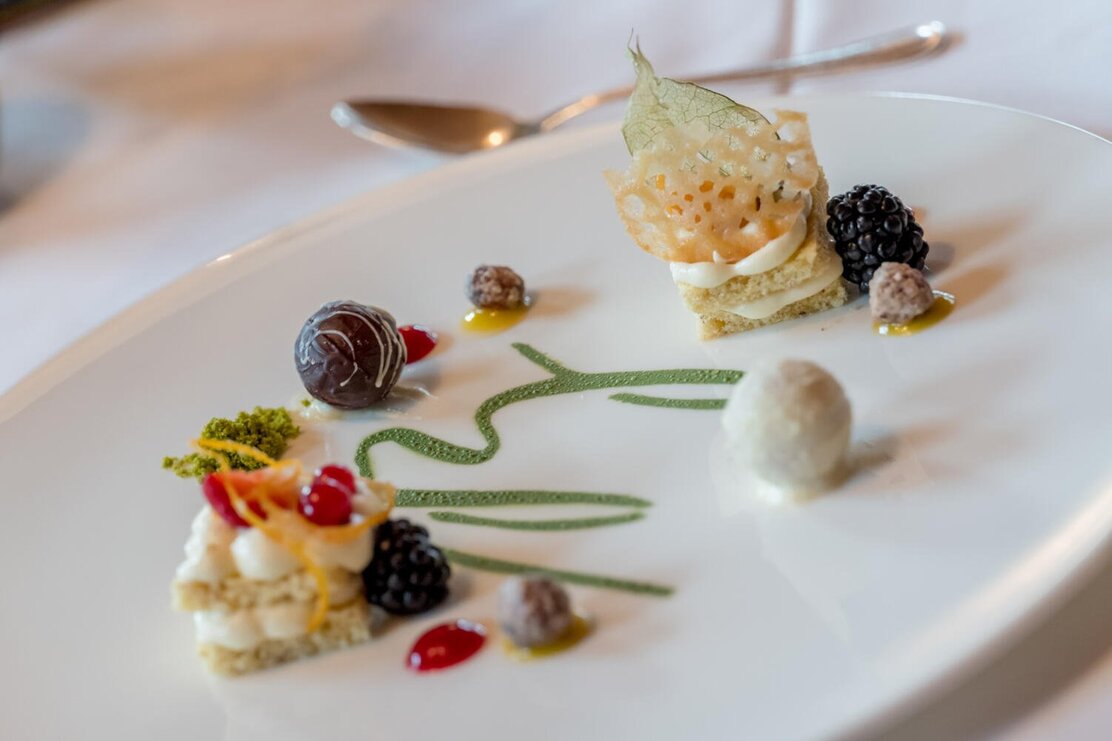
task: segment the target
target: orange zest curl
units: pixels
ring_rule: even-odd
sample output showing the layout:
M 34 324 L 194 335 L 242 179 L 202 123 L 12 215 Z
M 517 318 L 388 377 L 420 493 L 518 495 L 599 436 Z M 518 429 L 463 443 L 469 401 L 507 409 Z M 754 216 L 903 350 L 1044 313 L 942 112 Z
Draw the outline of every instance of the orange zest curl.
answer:
M 258 461 L 266 466 L 276 466 L 279 462 L 252 446 L 232 441 L 202 438 L 192 441 L 193 446 L 201 448 L 203 452 L 217 451 L 234 453 Z M 218 455 L 214 455 L 221 467 L 221 471 L 229 470 L 230 467 L 226 458 Z

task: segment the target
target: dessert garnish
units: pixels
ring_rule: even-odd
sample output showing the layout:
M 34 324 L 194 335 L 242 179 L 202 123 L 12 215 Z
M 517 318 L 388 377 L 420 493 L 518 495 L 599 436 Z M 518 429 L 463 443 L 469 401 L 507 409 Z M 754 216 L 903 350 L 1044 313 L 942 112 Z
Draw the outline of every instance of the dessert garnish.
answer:
M 884 335 L 910 335 L 935 324 L 950 314 L 955 304 L 954 295 L 939 291 L 932 291 L 930 285 L 920 271 L 906 264 L 886 262 L 878 267 L 870 282 L 869 301 L 875 332 Z
M 509 577 L 499 589 L 499 624 L 506 637 L 504 648 L 510 657 L 519 660 L 528 660 L 551 655 L 575 645 L 589 633 L 590 625 L 586 619 L 572 611 L 570 596 L 559 583 L 543 575 L 529 574 Z
M 555 580 L 576 585 L 624 592 L 644 596 L 667 597 L 672 595 L 674 591 L 672 587 L 655 583 L 618 578 L 599 574 L 548 568 L 540 565 L 504 560 L 452 549 L 443 549 L 446 556 L 454 564 L 478 570 L 502 574 L 520 574 L 527 573 L 543 575 Z
M 631 512 L 610 516 L 561 519 L 505 519 L 474 516 L 454 511 L 433 511 L 428 513 L 429 518 L 440 522 L 526 531 L 567 531 L 615 525 L 638 521 L 644 517 L 643 512 L 637 510 L 652 506 L 648 500 L 627 495 L 590 492 L 572 492 L 541 490 L 491 490 L 485 491 L 404 489 L 399 491 L 396 507 L 486 507 L 553 504 L 560 505 L 583 504 L 634 508 Z
M 399 615 L 413 615 L 428 611 L 442 603 L 448 595 L 448 583 L 451 570 L 441 550 L 431 543 L 427 529 L 403 519 L 385 521 L 377 527 L 374 534 L 374 555 L 362 574 L 366 597 L 368 601 L 383 608 L 388 613 Z
M 466 293 L 474 308 L 465 315 L 462 321 L 463 327 L 471 331 L 488 333 L 502 331 L 520 322 L 530 306 L 523 279 L 508 266 L 479 265 L 469 276 L 466 287 Z
M 804 498 L 836 484 L 849 445 L 852 417 L 850 404 L 837 380 L 820 366 L 805 360 L 781 360 L 757 364 L 735 387 L 726 406 L 722 420 L 731 457 L 744 473 L 770 485 L 777 497 Z
M 650 507 L 652 503 L 648 500 L 630 495 L 592 492 L 574 492 L 547 490 L 460 490 L 402 489 L 397 494 L 397 506 L 412 507 L 480 507 L 534 505 L 564 505 L 579 504 L 642 508 Z
M 499 588 L 498 616 L 501 629 L 514 644 L 523 647 L 534 647 L 552 643 L 566 633 L 572 622 L 571 602 L 566 590 L 558 583 L 542 575 L 530 574 L 510 577 Z
M 524 303 L 526 298 L 524 281 L 521 276 L 508 266 L 480 265 L 469 276 L 467 284 L 467 294 L 469 299 L 476 308 L 491 309 L 519 309 Z
M 309 478 L 297 460 L 277 460 L 261 452 L 233 441 L 200 439 L 194 445 L 218 462 L 219 469 L 206 477 L 201 488 L 208 503 L 197 516 L 173 585 L 175 607 L 193 613 L 199 652 L 212 671 L 223 674 L 241 674 L 369 640 L 369 606 L 363 596 L 360 573 L 372 557 L 371 528 L 388 518 L 395 490 L 388 484 L 360 479 L 349 469 L 338 465 L 324 466 Z M 260 462 L 263 467 L 248 473 L 232 469 L 228 457 L 233 454 Z
M 878 322 L 892 324 L 905 324 L 928 310 L 933 302 L 934 296 L 929 283 L 920 271 L 904 263 L 884 262 L 876 270 L 869 282 L 869 305 L 873 319 Z
M 449 668 L 469 659 L 482 648 L 486 640 L 486 629 L 479 623 L 461 619 L 436 626 L 425 633 L 417 640 L 407 656 L 407 666 L 415 671 L 422 672 Z
M 876 185 L 859 185 L 845 193 L 832 197 L 827 204 L 827 228 L 835 241 L 835 247 L 842 260 L 844 278 L 864 293 L 870 292 L 870 281 L 882 262 L 894 262 L 906 264 L 917 270 L 923 270 L 929 246 L 923 239 L 923 230 L 916 221 L 913 212 L 896 196 L 883 187 Z
M 585 529 L 615 525 L 639 521 L 645 517 L 643 513 L 635 511 L 623 514 L 603 517 L 533 520 L 513 520 L 475 516 L 454 512 L 429 512 L 429 518 L 441 522 L 490 527 L 501 529 L 544 531 L 561 531 Z
M 844 304 L 848 296 L 840 280 L 842 266 L 820 216 L 827 197 L 827 184 L 812 147 L 805 114 L 777 110 L 773 119 L 706 88 L 658 77 L 639 49 L 630 51 L 637 77 L 622 130 L 632 160 L 626 173 L 606 172 L 620 215 L 631 237 L 643 250 L 670 263 L 674 281 L 687 307 L 698 316 L 699 336 L 705 339 L 771 324 Z
M 422 325 L 405 325 L 398 329 L 407 350 L 406 364 L 413 364 L 427 357 L 435 348 L 438 342 L 438 336 L 434 331 Z
M 882 335 L 905 336 L 915 334 L 928 328 L 940 322 L 951 314 L 956 304 L 954 295 L 941 291 L 934 291 L 931 306 L 922 314 L 905 323 L 893 323 L 873 322 L 873 328 L 876 333 Z
M 529 647 L 518 646 L 512 640 L 506 639 L 503 643 L 503 649 L 510 658 L 522 662 L 545 658 L 569 649 L 577 645 L 591 633 L 591 622 L 581 615 L 573 613 L 570 626 L 562 635 L 550 643 Z
M 234 419 L 213 418 L 202 429 L 200 437 L 206 440 L 225 440 L 245 445 L 272 458 L 280 458 L 287 449 L 289 441 L 296 437 L 300 432 L 286 409 L 256 407 L 250 412 L 241 411 Z M 184 478 L 191 477 L 201 479 L 217 470 L 219 466 L 217 459 L 205 451 L 197 451 L 178 457 L 165 456 L 161 466 Z M 246 457 L 234 452 L 226 452 L 225 456 L 231 468 L 248 471 L 261 468 L 265 465 L 254 457 Z
M 345 467 L 333 464 L 322 467 L 317 471 L 312 481 L 303 487 L 298 499 L 298 510 L 305 519 L 319 526 L 335 526 L 347 524 L 350 520 L 353 512 L 353 499 L 357 493 L 357 486 L 354 474 Z
M 475 308 L 468 311 L 461 321 L 461 326 L 468 331 L 485 334 L 491 334 L 507 330 L 520 322 L 527 313 L 529 304 L 527 303 L 515 309 L 493 309 Z
M 297 505 L 299 469 L 292 466 L 286 468 L 260 469 L 247 473 L 235 470 L 219 471 L 207 475 L 201 482 L 202 494 L 214 512 L 232 527 L 247 528 L 251 525 L 238 514 L 231 498 L 231 491 L 237 491 L 240 497 L 260 519 L 267 519 L 267 512 L 263 507 L 261 500 L 254 495 L 255 490 L 265 491 L 272 504 L 290 510 Z
M 492 396 L 480 405 L 475 414 L 476 425 L 486 444 L 483 448 L 470 448 L 454 444 L 414 429 L 397 427 L 380 430 L 364 438 L 358 446 L 355 459 L 362 476 L 374 477 L 369 451 L 375 445 L 392 442 L 419 454 L 444 462 L 456 464 L 481 464 L 493 458 L 502 444 L 491 419 L 496 412 L 509 405 L 549 396 L 584 393 L 593 390 L 670 385 L 734 384 L 742 377 L 742 371 L 713 369 L 679 369 L 648 371 L 606 372 L 583 372 L 572 370 L 524 343 L 515 343 L 511 346 L 524 357 L 550 373 L 550 378 L 509 389 Z M 636 394 L 614 394 L 611 399 L 629 404 L 691 409 L 721 409 L 725 402 L 720 399 L 667 399 Z
M 501 447 L 501 438 L 493 423 L 493 415 L 506 406 L 538 398 L 597 390 L 669 385 L 734 384 L 742 375 L 741 371 L 713 369 L 686 369 L 591 373 L 572 370 L 526 344 L 516 343 L 512 348 L 549 373 L 550 377 L 503 391 L 482 402 L 475 414 L 475 423 L 486 444 L 480 448 L 465 447 L 412 428 L 396 427 L 379 430 L 365 437 L 357 448 L 356 462 L 362 475 L 370 477 L 375 473 L 370 451 L 377 445 L 392 442 L 423 456 L 451 464 L 472 465 L 489 462 Z M 641 519 L 648 501 L 627 495 L 590 492 L 563 492 L 547 490 L 497 490 L 483 491 L 420 489 L 403 489 L 398 492 L 398 507 L 487 507 L 526 504 L 591 504 L 626 507 L 636 511 L 604 517 L 549 520 L 501 519 L 448 512 L 432 512 L 429 517 L 445 523 L 534 531 L 554 531 L 624 524 Z M 595 574 L 557 570 L 445 548 L 441 552 L 455 565 L 506 574 L 537 572 L 559 581 L 663 597 L 672 593 L 671 587 Z M 721 409 L 726 402 L 721 399 L 675 399 L 630 393 L 611 394 L 611 400 L 637 405 L 690 410 Z
M 342 409 L 364 409 L 385 398 L 397 382 L 407 358 L 406 347 L 391 315 L 383 310 L 350 301 L 336 301 L 324 305 L 306 321 L 295 343 L 294 354 L 298 373 L 308 393 L 316 399 Z

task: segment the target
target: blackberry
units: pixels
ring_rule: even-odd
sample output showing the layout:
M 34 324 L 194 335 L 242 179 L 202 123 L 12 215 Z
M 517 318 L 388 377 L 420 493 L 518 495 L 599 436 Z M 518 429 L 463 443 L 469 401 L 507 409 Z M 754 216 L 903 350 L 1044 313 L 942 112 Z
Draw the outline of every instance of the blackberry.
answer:
M 827 228 L 834 240 L 836 250 L 843 262 L 843 277 L 865 293 L 869 292 L 869 283 L 876 269 L 884 262 L 904 263 L 918 270 L 923 270 L 929 246 L 923 239 L 923 230 L 917 223 L 910 209 L 884 187 L 876 185 L 859 185 L 845 193 L 831 198 L 827 205 Z
M 448 582 L 451 572 L 448 562 L 442 551 L 430 542 L 427 529 L 404 519 L 386 521 L 376 527 L 374 534 L 374 552 L 371 561 L 361 574 L 367 600 L 392 614 L 407 615 L 422 613 L 439 605 L 448 596 Z

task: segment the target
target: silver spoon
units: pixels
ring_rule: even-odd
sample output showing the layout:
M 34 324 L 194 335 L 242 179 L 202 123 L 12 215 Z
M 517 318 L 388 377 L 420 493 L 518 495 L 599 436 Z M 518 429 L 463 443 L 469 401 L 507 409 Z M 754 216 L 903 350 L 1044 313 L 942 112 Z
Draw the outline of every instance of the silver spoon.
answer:
M 536 120 L 520 121 L 501 111 L 470 106 L 439 105 L 395 100 L 360 100 L 339 102 L 331 109 L 331 117 L 340 126 L 365 139 L 393 146 L 413 146 L 456 154 L 498 147 L 516 139 L 550 131 L 572 119 L 604 103 L 627 97 L 633 87 L 623 87 L 583 97 Z M 929 55 L 943 50 L 949 37 L 943 22 L 931 22 L 875 36 L 838 47 L 771 61 L 754 67 L 691 78 L 692 82 L 702 84 L 793 75 L 827 73 L 858 67 L 901 61 Z

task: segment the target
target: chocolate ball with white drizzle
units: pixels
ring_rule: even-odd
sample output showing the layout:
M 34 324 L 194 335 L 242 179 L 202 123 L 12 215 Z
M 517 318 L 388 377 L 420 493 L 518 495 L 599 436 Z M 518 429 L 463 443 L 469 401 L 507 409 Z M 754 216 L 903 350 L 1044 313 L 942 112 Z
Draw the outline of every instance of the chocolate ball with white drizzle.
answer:
M 406 347 L 393 318 L 388 312 L 352 301 L 336 301 L 325 304 L 305 322 L 295 344 L 294 353 L 297 370 L 308 393 L 317 399 L 342 409 L 360 409 L 368 407 L 385 398 L 397 382 L 407 359 Z

